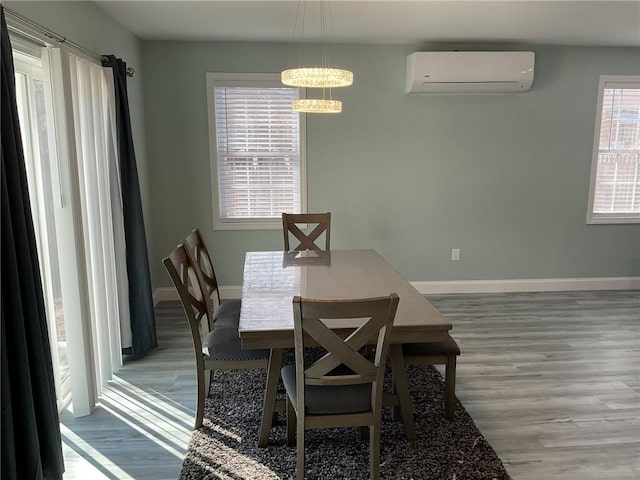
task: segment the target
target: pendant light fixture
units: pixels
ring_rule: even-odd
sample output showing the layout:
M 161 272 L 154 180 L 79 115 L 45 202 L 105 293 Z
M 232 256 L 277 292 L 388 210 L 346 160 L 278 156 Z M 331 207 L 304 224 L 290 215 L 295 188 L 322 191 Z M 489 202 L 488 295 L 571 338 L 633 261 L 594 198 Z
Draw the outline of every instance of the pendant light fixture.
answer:
M 332 88 L 348 86 L 353 84 L 353 73 L 348 70 L 329 67 L 329 59 L 327 41 L 330 27 L 333 34 L 333 25 L 330 5 L 328 0 L 319 0 L 319 7 L 321 50 L 321 57 L 318 65 L 314 66 L 293 68 L 282 71 L 281 76 L 282 83 L 287 86 L 322 89 L 322 97 L 294 100 L 292 110 L 307 113 L 338 113 L 342 111 L 342 102 L 332 98 Z M 300 49 L 299 62 L 301 65 L 303 61 L 302 55 L 306 12 L 306 0 L 299 0 L 294 29 L 294 41 L 297 34 Z

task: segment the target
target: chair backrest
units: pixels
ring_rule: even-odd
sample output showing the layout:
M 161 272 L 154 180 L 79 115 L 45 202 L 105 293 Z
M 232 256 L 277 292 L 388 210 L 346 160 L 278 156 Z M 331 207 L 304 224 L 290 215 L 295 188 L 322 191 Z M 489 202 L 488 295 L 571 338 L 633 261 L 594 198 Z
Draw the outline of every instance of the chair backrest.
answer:
M 202 348 L 202 331 L 206 335 L 210 330 L 212 312 L 211 307 L 205 292 L 204 282 L 199 269 L 195 268 L 184 244 L 179 244 L 167 257 L 163 259 L 163 263 L 177 290 L 191 330 L 197 362 L 203 361 Z
M 330 250 L 330 238 L 331 212 L 326 213 L 292 214 L 282 213 L 284 240 L 284 247 L 285 251 L 289 251 L 294 250 L 298 251 L 307 250 Z M 309 226 L 315 225 L 315 227 L 309 234 L 305 234 L 297 225 L 306 224 Z M 291 234 L 299 241 L 299 245 L 294 248 L 290 248 L 289 234 Z M 324 249 L 318 246 L 315 242 L 324 232 L 325 236 L 325 245 Z
M 213 262 L 205 243 L 201 233 L 198 229 L 194 229 L 185 239 L 184 242 L 189 249 L 194 262 L 199 268 L 203 279 L 207 297 L 217 302 L 214 306 L 216 309 L 220 304 L 220 297 L 219 288 L 213 266 Z
M 293 301 L 297 399 L 297 411 L 304 411 L 304 385 L 348 385 L 372 383 L 372 411 L 380 407 L 373 404 L 381 401 L 383 380 L 389 339 L 399 299 L 397 294 L 393 293 L 386 297 L 345 300 L 326 300 L 304 299 L 296 295 Z M 343 340 L 322 321 L 324 319 L 361 319 L 361 325 Z M 304 353 L 305 341 L 310 338 L 327 353 L 309 365 L 305 365 Z M 363 349 L 374 340 L 376 345 L 375 357 L 372 361 L 364 356 Z M 347 373 L 341 374 L 333 370 L 342 365 L 348 368 Z

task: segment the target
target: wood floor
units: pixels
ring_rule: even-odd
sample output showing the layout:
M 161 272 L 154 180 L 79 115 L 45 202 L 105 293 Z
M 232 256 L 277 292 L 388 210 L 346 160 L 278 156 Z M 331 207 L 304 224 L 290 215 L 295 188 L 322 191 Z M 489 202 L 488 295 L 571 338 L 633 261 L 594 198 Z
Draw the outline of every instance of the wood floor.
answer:
M 640 479 L 640 292 L 636 291 L 527 293 L 428 296 L 429 300 L 451 320 L 454 326 L 452 332 L 462 349 L 458 364 L 457 395 L 483 433 L 502 459 L 514 480 L 543 480 Z M 127 363 L 110 385 L 94 415 L 76 419 L 66 411 L 61 416 L 66 472 L 64 479 L 101 479 L 174 480 L 178 477 L 183 456 L 190 437 L 195 405 L 195 383 L 192 351 L 184 318 L 178 302 L 163 302 L 156 308 L 159 347 L 145 358 Z
M 66 472 L 64 480 L 136 479 L 137 480 L 177 480 L 191 434 L 194 420 L 196 383 L 193 346 L 180 302 L 161 302 L 156 309 L 158 347 L 143 358 L 128 362 L 117 374 L 100 400 L 100 406 L 88 417 L 75 418 L 66 410 L 61 416 L 61 429 Z
M 591 292 L 476 295 L 429 297 L 430 301 L 454 322 L 453 333 L 462 350 L 458 365 L 457 395 L 481 431 L 500 456 L 513 479 L 573 479 L 640 479 L 640 292 L 631 292 Z

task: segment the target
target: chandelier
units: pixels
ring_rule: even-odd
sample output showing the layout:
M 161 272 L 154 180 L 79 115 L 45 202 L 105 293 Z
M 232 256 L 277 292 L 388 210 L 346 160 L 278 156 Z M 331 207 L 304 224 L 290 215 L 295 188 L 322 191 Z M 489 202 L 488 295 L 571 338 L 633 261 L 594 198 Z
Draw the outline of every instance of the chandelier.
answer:
M 347 70 L 324 67 L 309 67 L 307 68 L 297 68 L 284 70 L 281 74 L 282 83 L 289 86 L 317 88 L 336 87 L 350 86 L 353 82 L 353 73 Z
M 342 110 L 342 101 L 337 100 L 321 98 L 323 99 L 310 98 L 308 99 L 293 100 L 293 110 L 302 113 L 340 113 Z
M 284 85 L 296 87 L 322 89 L 322 97 L 294 100 L 293 105 L 293 111 L 308 113 L 338 113 L 342 111 L 342 102 L 332 98 L 332 88 L 348 86 L 353 84 L 353 73 L 348 70 L 329 67 L 329 59 L 327 43 L 328 29 L 326 25 L 330 24 L 332 34 L 333 28 L 331 12 L 328 0 L 319 1 L 320 9 L 321 58 L 319 65 L 286 69 L 281 74 L 281 80 Z M 305 0 L 299 0 L 294 29 L 294 38 L 299 30 L 300 53 L 299 57 L 302 64 L 302 48 L 304 32 L 306 11 L 306 4 Z M 300 29 L 297 27 L 302 16 Z

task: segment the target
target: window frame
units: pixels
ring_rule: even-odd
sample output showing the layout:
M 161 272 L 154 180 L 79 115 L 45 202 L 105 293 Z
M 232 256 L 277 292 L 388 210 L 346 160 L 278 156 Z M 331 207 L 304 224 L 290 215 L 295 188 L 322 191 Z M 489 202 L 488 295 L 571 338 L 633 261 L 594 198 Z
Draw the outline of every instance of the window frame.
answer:
M 586 224 L 635 224 L 640 223 L 640 213 L 594 213 L 593 209 L 594 207 L 596 183 L 600 142 L 600 133 L 602 121 L 602 117 L 604 90 L 608 84 L 626 84 L 633 85 L 637 84 L 640 89 L 640 75 L 601 75 L 599 81 L 594 133 L 588 202 L 587 217 Z
M 19 115 L 28 188 L 41 276 L 43 299 L 44 299 L 58 413 L 62 412 L 72 402 L 70 363 L 61 361 L 58 331 L 56 327 L 56 309 L 54 289 L 55 275 L 60 276 L 60 270 L 54 273 L 51 268 L 53 252 L 48 247 L 55 242 L 50 242 L 50 234 L 56 236 L 59 232 L 51 232 L 44 223 L 55 217 L 45 215 L 45 204 L 54 199 L 54 209 L 62 206 L 55 203 L 57 191 L 50 197 L 46 195 L 44 184 L 50 181 L 54 191 L 60 183 L 59 163 L 55 149 L 55 132 L 50 90 L 51 86 L 47 76 L 48 70 L 42 57 L 42 48 L 14 36 L 12 41 L 18 111 L 23 110 L 25 116 Z M 41 139 L 38 133 L 39 123 L 36 112 L 35 94 L 33 84 L 34 79 L 43 83 L 46 108 L 46 118 L 42 119 L 46 125 L 46 143 L 49 155 L 50 175 L 45 177 L 41 166 L 42 160 L 40 154 Z M 67 304 L 60 304 L 61 309 L 68 308 Z M 65 327 L 69 320 L 63 316 Z M 62 279 L 58 277 L 58 282 L 62 283 Z M 69 357 L 69 349 L 65 347 Z M 65 339 L 64 344 L 69 345 Z
M 234 87 L 232 86 L 245 87 L 288 88 L 281 83 L 279 73 L 229 73 L 206 72 L 209 142 L 212 197 L 213 223 L 214 230 L 255 230 L 260 229 L 276 230 L 282 228 L 282 221 L 280 217 L 271 219 L 254 219 L 227 221 L 222 220 L 220 214 L 220 197 L 218 171 L 215 93 L 213 89 L 217 86 Z M 306 115 L 299 113 L 299 141 L 300 153 L 299 157 L 300 185 L 300 208 L 302 214 L 307 212 L 307 176 L 306 153 Z M 299 88 L 299 98 L 305 98 L 305 89 Z

